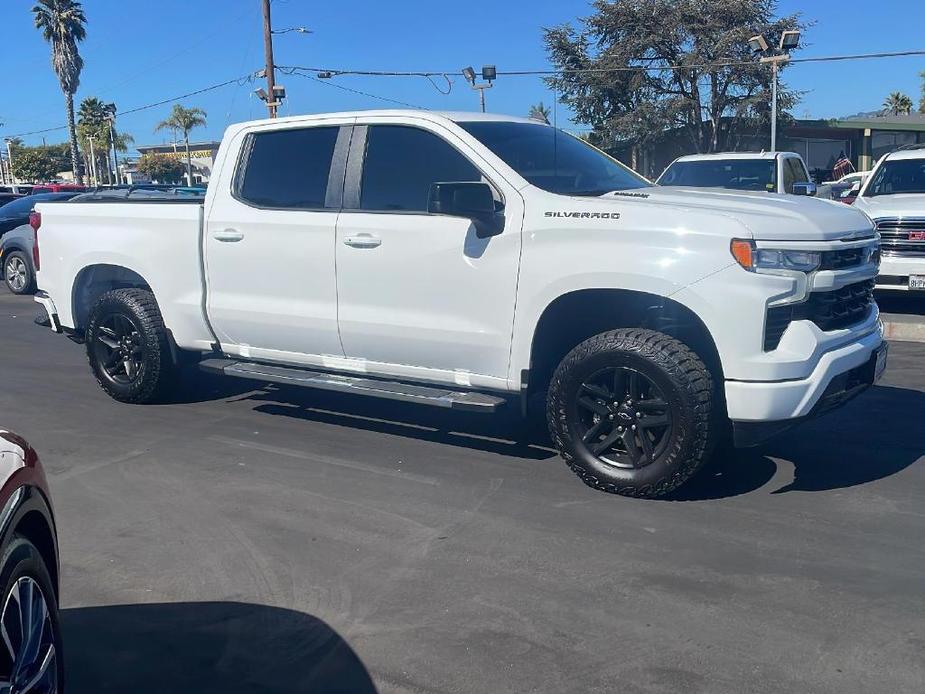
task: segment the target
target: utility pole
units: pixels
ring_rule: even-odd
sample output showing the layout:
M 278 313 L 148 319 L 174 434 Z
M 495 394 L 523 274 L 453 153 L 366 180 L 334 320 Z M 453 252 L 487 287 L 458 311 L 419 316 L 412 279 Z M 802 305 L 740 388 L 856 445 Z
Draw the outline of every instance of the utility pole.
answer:
M 265 70 L 267 83 L 267 95 L 268 93 L 267 105 L 270 118 L 277 118 L 277 107 L 278 103 L 275 96 L 275 70 L 273 54 L 272 29 L 271 20 L 271 12 L 270 8 L 271 0 L 263 0 L 264 39 L 264 43 L 266 66 Z

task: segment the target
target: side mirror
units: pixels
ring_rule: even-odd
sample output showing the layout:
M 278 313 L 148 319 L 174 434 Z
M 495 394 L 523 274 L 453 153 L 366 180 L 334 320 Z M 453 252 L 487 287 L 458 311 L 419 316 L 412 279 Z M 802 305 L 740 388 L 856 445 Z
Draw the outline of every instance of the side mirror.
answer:
M 476 228 L 476 235 L 480 238 L 486 238 L 500 234 L 504 227 L 504 217 L 497 208 L 491 188 L 487 183 L 477 182 L 446 182 L 432 184 L 429 197 L 428 209 L 429 213 L 468 218 L 473 222 Z
M 792 190 L 792 194 L 804 196 L 815 196 L 817 193 L 817 187 L 815 183 L 811 182 L 797 182 L 793 184 Z

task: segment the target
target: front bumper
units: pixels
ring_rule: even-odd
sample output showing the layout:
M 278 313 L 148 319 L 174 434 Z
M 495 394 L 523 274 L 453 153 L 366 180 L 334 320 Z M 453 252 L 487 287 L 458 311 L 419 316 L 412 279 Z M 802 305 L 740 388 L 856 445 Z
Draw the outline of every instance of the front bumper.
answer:
M 865 391 L 879 379 L 885 367 L 888 343 L 884 342 L 866 363 L 834 377 L 829 383 L 822 395 L 807 415 L 791 419 L 765 422 L 743 421 L 732 421 L 735 447 L 748 447 L 757 445 L 791 428 L 804 421 L 824 414 L 839 407 Z
M 858 339 L 822 354 L 808 377 L 773 381 L 754 381 L 726 380 L 725 390 L 728 416 L 735 422 L 763 422 L 767 423 L 798 419 L 810 415 L 837 377 L 869 364 L 883 343 L 883 329 L 878 320 L 877 329 Z
M 908 291 L 908 279 L 910 275 L 925 275 L 925 257 L 913 257 L 891 256 L 887 255 L 881 258 L 880 271 L 876 281 L 876 290 L 899 290 Z

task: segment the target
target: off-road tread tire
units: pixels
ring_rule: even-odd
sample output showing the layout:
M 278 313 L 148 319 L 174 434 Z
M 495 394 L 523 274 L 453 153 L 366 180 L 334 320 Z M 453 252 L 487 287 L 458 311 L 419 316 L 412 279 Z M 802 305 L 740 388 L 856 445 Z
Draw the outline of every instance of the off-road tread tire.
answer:
M 566 355 L 557 368 L 550 383 L 547 398 L 547 422 L 553 443 L 568 466 L 586 485 L 601 491 L 635 498 L 657 498 L 667 495 L 690 479 L 705 463 L 713 449 L 713 435 L 716 423 L 713 414 L 713 378 L 701 358 L 682 342 L 665 334 L 647 329 L 628 328 L 604 332 L 585 340 Z M 637 485 L 613 481 L 591 469 L 575 454 L 567 419 L 567 405 L 563 396 L 567 378 L 572 370 L 588 358 L 606 352 L 620 353 L 630 352 L 651 362 L 666 373 L 679 392 L 684 405 L 684 426 L 676 427 L 670 451 L 664 459 L 667 463 L 668 474 L 654 483 Z
M 147 290 L 135 288 L 111 290 L 100 296 L 90 313 L 86 335 L 87 356 L 92 370 L 100 387 L 116 401 L 134 404 L 144 404 L 157 402 L 165 396 L 174 383 L 175 369 L 172 361 L 167 331 L 153 293 Z M 145 358 L 142 380 L 130 388 L 116 388 L 102 377 L 92 351 L 92 342 L 98 319 L 115 308 L 132 315 L 142 335 Z

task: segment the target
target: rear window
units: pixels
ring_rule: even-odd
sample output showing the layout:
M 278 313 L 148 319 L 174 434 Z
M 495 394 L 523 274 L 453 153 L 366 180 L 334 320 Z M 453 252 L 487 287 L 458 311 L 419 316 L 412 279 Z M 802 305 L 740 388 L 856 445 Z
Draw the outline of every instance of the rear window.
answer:
M 757 190 L 771 192 L 777 191 L 776 172 L 776 162 L 772 159 L 760 160 L 738 159 L 720 160 L 677 161 L 670 165 L 658 180 L 659 185 L 670 186 L 709 187 L 739 190 Z
M 252 134 L 245 149 L 248 153 L 236 192 L 238 198 L 259 207 L 289 209 L 324 209 L 329 173 L 339 129 L 335 126 L 271 131 Z

